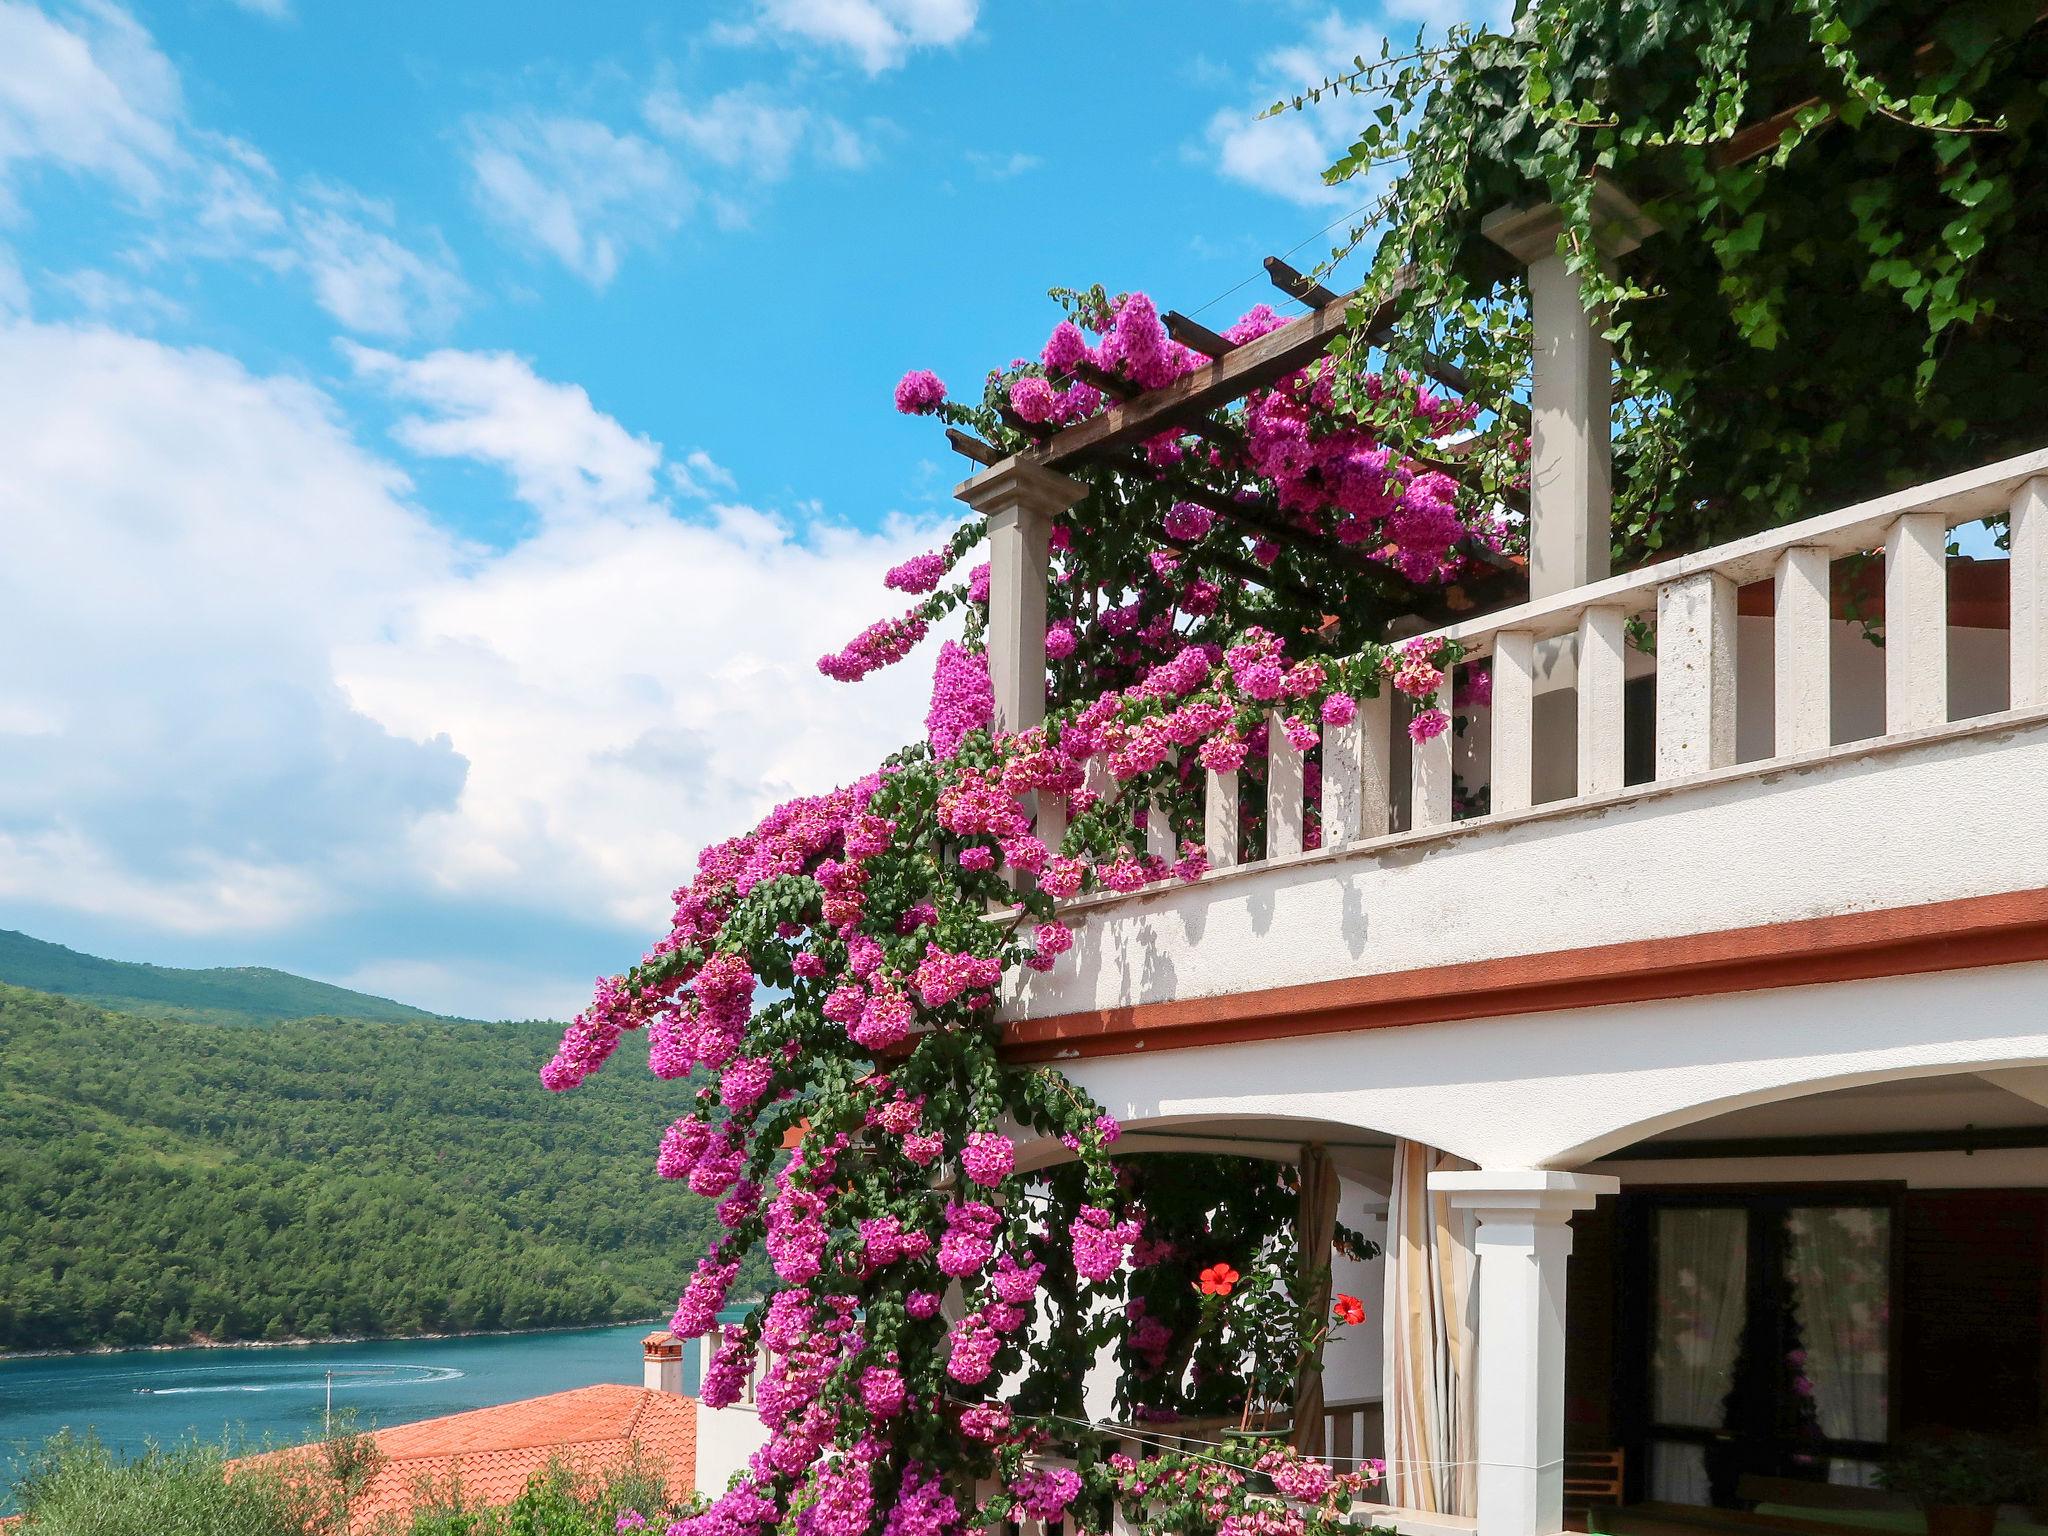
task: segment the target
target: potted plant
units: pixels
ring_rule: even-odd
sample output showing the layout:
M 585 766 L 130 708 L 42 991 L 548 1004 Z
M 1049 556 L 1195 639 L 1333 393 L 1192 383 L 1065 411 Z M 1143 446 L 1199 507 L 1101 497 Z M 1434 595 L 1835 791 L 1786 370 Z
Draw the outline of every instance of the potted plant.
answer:
M 1929 1536 L 1991 1536 L 2000 1504 L 2032 1502 L 2043 1481 L 2044 1465 L 2038 1448 L 1982 1434 L 1968 1433 L 1906 1442 L 1877 1473 L 1882 1486 L 1914 1501 L 1925 1513 Z

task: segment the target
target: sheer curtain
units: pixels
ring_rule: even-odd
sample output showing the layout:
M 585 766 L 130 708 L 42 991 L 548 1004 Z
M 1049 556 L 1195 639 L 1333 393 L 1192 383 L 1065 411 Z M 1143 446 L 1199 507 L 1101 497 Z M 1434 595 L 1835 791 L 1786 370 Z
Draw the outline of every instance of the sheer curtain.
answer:
M 1720 1429 L 1747 1313 L 1748 1215 L 1744 1209 L 1668 1207 L 1656 1212 L 1656 1299 L 1652 1370 L 1652 1420 L 1664 1426 Z M 1662 1501 L 1702 1505 L 1711 1502 L 1702 1447 L 1664 1440 L 1653 1447 L 1650 1471 L 1651 1497 Z
M 1816 1207 L 1796 1209 L 1789 1218 L 1787 1263 L 1803 1333 L 1803 1345 L 1787 1362 L 1795 1369 L 1794 1389 L 1812 1397 L 1822 1434 L 1834 1440 L 1884 1441 L 1887 1437 L 1888 1405 L 1890 1254 L 1890 1212 L 1876 1207 Z
M 1476 1505 L 1474 1220 L 1470 1212 L 1453 1210 L 1445 1197 L 1427 1190 L 1428 1173 L 1468 1168 L 1473 1165 L 1423 1144 L 1396 1138 L 1389 1211 L 1383 1306 L 1386 1501 L 1397 1508 L 1470 1516 Z

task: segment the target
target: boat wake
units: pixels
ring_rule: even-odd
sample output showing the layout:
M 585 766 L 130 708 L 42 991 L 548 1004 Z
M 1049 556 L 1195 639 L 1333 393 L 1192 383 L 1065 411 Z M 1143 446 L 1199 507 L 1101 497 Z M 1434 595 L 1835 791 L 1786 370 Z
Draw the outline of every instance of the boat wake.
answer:
M 325 1392 L 331 1387 L 336 1392 L 374 1386 L 406 1386 L 443 1382 L 463 1377 L 463 1370 L 445 1366 L 360 1364 L 263 1381 L 203 1381 L 191 1384 L 134 1387 L 135 1394 L 158 1396 L 302 1391 Z M 276 1374 L 271 1366 L 197 1368 L 176 1374 L 183 1376 L 217 1376 L 245 1373 Z

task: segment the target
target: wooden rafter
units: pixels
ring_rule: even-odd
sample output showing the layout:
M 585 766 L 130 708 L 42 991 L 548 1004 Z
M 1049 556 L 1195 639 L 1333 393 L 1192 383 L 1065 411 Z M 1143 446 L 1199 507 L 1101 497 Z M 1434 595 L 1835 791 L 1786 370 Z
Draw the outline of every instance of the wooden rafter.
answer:
M 1224 407 L 1253 390 L 1264 388 L 1314 362 L 1345 329 L 1345 313 L 1351 296 L 1343 303 L 1326 307 L 1228 351 L 1225 355 L 1164 386 L 1115 405 L 1099 415 L 1062 429 L 1044 444 L 1022 451 L 1029 462 L 1060 469 L 1114 450 L 1130 447 Z M 1399 296 L 1388 300 L 1367 324 L 1369 334 L 1391 322 Z

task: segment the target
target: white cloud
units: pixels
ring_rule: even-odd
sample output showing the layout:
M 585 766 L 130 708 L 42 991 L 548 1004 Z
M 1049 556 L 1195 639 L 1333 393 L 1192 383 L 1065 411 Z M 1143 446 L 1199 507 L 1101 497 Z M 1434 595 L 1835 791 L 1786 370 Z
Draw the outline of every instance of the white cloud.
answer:
M 733 474 L 715 461 L 708 452 L 699 448 L 691 450 L 680 460 L 669 464 L 670 481 L 679 494 L 695 499 L 707 499 L 719 490 L 730 492 L 738 488 Z
M 1286 111 L 1266 119 L 1259 115 L 1277 99 L 1310 90 L 1361 56 L 1369 62 L 1380 56 L 1384 33 L 1333 10 L 1321 17 L 1300 40 L 1269 53 L 1261 62 L 1255 98 L 1215 113 L 1208 124 L 1207 141 L 1220 173 L 1232 180 L 1301 205 L 1324 207 L 1365 202 L 1367 191 L 1356 182 L 1335 187 L 1324 184 L 1321 173 L 1352 143 L 1374 103 L 1366 97 L 1341 94 L 1300 111 Z
M 785 177 L 810 125 L 810 111 L 774 100 L 756 87 L 745 87 L 723 92 L 694 108 L 671 88 L 658 89 L 649 96 L 644 108 L 649 125 L 660 134 L 687 147 L 703 160 L 726 169 L 740 169 L 767 181 Z
M 532 535 L 499 552 L 453 539 L 416 505 L 404 472 L 351 438 L 327 396 L 301 381 L 257 377 L 223 356 L 93 329 L 25 324 L 1 329 L 0 524 L 10 530 L 0 589 L 0 867 L 0 900 L 122 918 L 138 928 L 238 936 L 413 906 L 529 911 L 566 924 L 620 924 L 622 953 L 659 930 L 669 892 L 706 842 L 745 829 L 776 799 L 837 784 L 918 732 L 930 671 L 923 655 L 854 689 L 824 680 L 813 663 L 898 602 L 879 585 L 885 568 L 937 540 L 934 525 L 862 533 L 815 522 L 799 533 L 775 516 L 725 500 L 686 520 L 662 500 L 678 468 L 708 488 L 723 472 L 701 449 L 675 460 L 594 407 L 585 394 L 505 355 L 356 353 L 365 378 L 417 409 L 397 430 L 409 450 L 490 464 L 539 512 Z M 534 960 L 442 959 L 443 985 L 372 952 L 355 981 L 460 1013 L 521 1014 L 557 1010 L 584 978 L 540 986 Z
M 400 243 L 390 231 L 395 216 L 389 207 L 339 188 L 316 185 L 296 213 L 298 239 L 318 304 L 344 326 L 362 333 L 396 340 L 445 328 L 459 312 L 467 290 L 444 246 L 428 257 Z
M 124 320 L 146 329 L 160 323 L 175 323 L 185 318 L 185 306 L 166 295 L 117 274 L 94 268 L 83 268 L 51 278 L 51 283 L 96 317 Z
M 395 398 L 430 411 L 400 421 L 394 433 L 412 451 L 427 456 L 461 458 L 502 467 L 512 478 L 515 495 L 547 519 L 606 515 L 628 519 L 657 511 L 656 476 L 663 456 L 658 444 L 628 432 L 614 418 L 597 410 L 582 387 L 543 380 L 513 354 L 441 350 L 411 361 L 367 348 L 348 346 L 344 349 L 360 375 L 381 383 Z
M 714 204 L 725 203 L 724 221 L 743 225 L 760 187 L 787 179 L 800 154 L 837 169 L 861 169 L 873 160 L 873 149 L 861 134 L 834 116 L 804 106 L 794 106 L 762 87 L 749 84 L 694 103 L 670 86 L 657 87 L 645 100 L 642 113 L 649 127 L 683 154 L 700 181 L 723 171 L 725 187 L 713 195 Z
M 1221 174 L 1246 186 L 1309 207 L 1363 206 L 1383 189 L 1384 177 L 1375 172 L 1334 187 L 1323 183 L 1322 172 L 1351 146 L 1382 99 L 1341 91 L 1299 111 L 1285 110 L 1268 119 L 1261 114 L 1277 100 L 1290 100 L 1353 68 L 1356 60 L 1375 63 L 1392 37 L 1396 54 L 1414 42 L 1417 27 L 1437 35 L 1455 21 L 1503 27 L 1511 10 L 1509 0 L 1386 0 L 1377 24 L 1351 18 L 1335 8 L 1323 14 L 1296 40 L 1269 53 L 1260 62 L 1250 95 L 1240 104 L 1217 111 L 1206 126 L 1206 147 Z
M 228 359 L 95 329 L 18 325 L 0 332 L 0 391 L 12 404 L 0 417 L 0 523 L 8 527 L 8 559 L 0 564 L 0 644 L 14 660 L 0 684 L 11 729 L 0 745 L 0 826 L 8 830 L 0 892 L 181 930 L 276 925 L 317 909 L 342 872 L 376 858 L 420 814 L 455 802 L 466 766 L 444 737 L 400 738 L 348 705 L 327 658 L 335 639 L 387 624 L 413 584 L 457 569 L 458 549 L 404 504 L 405 478 L 355 450 L 320 394 L 296 381 L 255 378 Z
M 1040 156 L 1020 151 L 1003 154 L 978 151 L 967 151 L 965 158 L 978 177 L 984 180 L 995 181 L 1009 180 L 1038 168 L 1043 162 Z
M 180 158 L 176 122 L 181 108 L 177 72 L 138 23 L 113 5 L 90 0 L 57 17 L 21 0 L 0 0 L 0 211 L 9 200 L 9 181 L 24 162 L 47 161 L 77 172 L 107 177 L 135 197 L 152 197 L 161 190 L 164 173 Z
M 278 272 L 303 271 L 317 303 L 346 328 L 397 340 L 445 326 L 459 309 L 465 288 L 438 236 L 423 251 L 400 241 L 393 209 L 337 185 L 306 178 L 292 199 L 265 155 L 244 141 L 194 127 L 185 120 L 178 73 L 137 20 L 109 0 L 82 0 L 65 11 L 49 13 L 17 0 L 0 0 L 0 214 L 6 214 L 29 167 L 51 165 L 106 179 L 144 204 L 150 225 L 123 254 L 144 269 L 198 260 L 247 260 Z M 98 314 L 171 319 L 170 301 L 142 286 L 90 269 L 58 276 L 54 285 Z M 10 267 L 12 279 L 0 293 L 0 310 L 26 308 L 21 274 Z M 267 15 L 287 13 L 275 0 L 240 0 Z
M 603 288 L 615 274 L 624 250 L 677 228 L 693 197 L 666 151 L 637 134 L 621 134 L 590 118 L 528 115 L 480 119 L 471 124 L 468 157 L 474 195 L 485 212 L 514 236 L 556 258 L 595 287 Z
M 846 52 L 870 75 L 899 66 L 915 48 L 952 46 L 972 34 L 978 15 L 978 0 L 760 0 L 757 30 Z
M 31 307 L 27 282 L 12 251 L 0 244 L 0 322 L 17 315 L 28 315 Z

